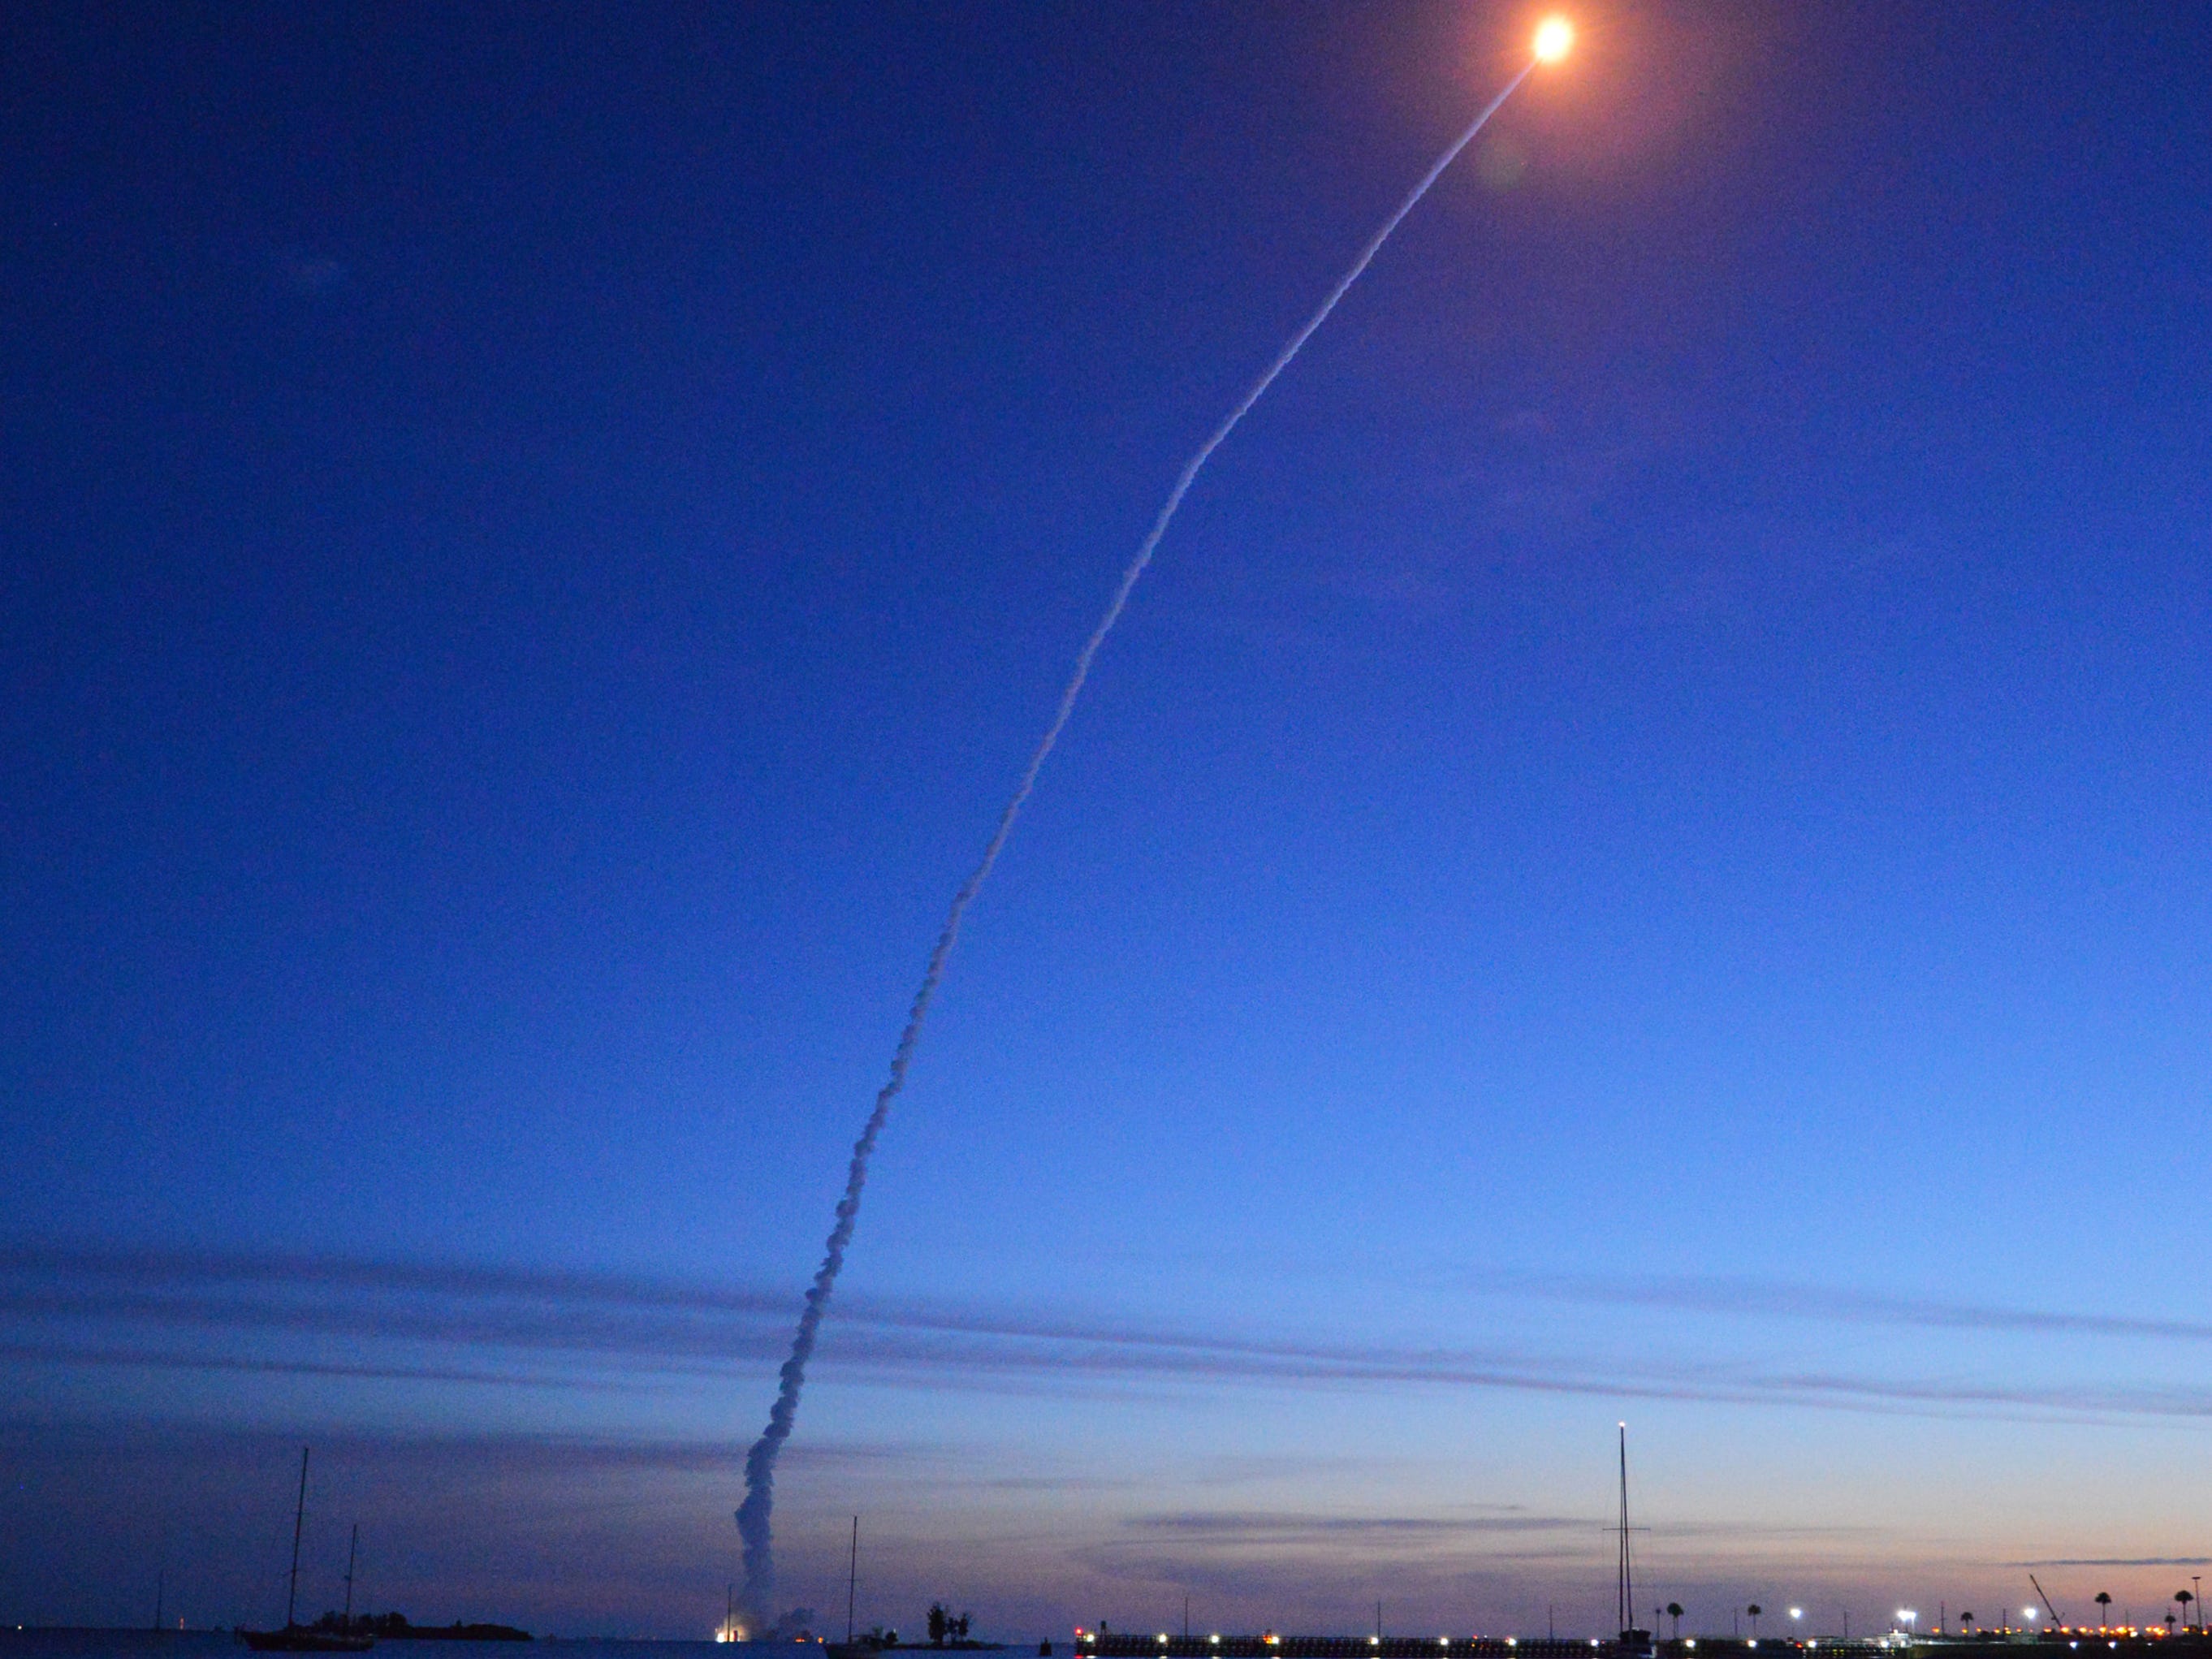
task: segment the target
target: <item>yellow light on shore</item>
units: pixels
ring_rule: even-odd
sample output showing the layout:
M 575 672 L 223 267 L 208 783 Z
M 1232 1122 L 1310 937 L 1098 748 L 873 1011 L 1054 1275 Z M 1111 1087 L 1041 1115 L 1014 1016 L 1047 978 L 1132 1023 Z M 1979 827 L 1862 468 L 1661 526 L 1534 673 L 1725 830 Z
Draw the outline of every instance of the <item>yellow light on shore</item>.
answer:
M 1574 31 L 1571 23 L 1564 16 L 1555 15 L 1545 18 L 1538 26 L 1534 40 L 1534 55 L 1538 61 L 1547 64 L 1557 64 L 1566 56 L 1573 43 Z

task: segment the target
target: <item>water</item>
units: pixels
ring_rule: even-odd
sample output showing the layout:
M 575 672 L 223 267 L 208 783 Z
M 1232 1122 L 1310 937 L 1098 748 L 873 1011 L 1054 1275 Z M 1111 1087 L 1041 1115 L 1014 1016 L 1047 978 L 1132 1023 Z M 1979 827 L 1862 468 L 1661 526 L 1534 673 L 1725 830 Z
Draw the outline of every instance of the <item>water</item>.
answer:
M 249 1651 L 228 1632 L 58 1629 L 17 1631 L 0 1629 L 0 1659 L 249 1659 Z M 757 1643 L 719 1644 L 712 1641 L 646 1641 L 563 1637 L 550 1642 L 562 1659 L 641 1659 L 647 1650 L 654 1659 L 764 1659 L 768 1652 L 787 1656 L 792 1644 Z M 370 1652 L 387 1659 L 518 1659 L 524 1654 L 544 1655 L 548 1640 L 528 1644 L 411 1640 L 380 1644 Z

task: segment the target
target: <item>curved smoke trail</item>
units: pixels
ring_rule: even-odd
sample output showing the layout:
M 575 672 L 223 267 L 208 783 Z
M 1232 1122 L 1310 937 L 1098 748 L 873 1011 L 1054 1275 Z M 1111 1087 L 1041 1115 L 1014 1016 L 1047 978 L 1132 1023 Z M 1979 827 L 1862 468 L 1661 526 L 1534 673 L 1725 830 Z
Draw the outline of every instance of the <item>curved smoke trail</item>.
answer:
M 767 1426 L 750 1450 L 745 1463 L 746 1495 L 735 1516 L 742 1538 L 745 1606 L 757 1615 L 767 1614 L 774 1577 L 771 1524 L 775 1468 L 780 1449 L 791 1433 L 809 1359 L 853 1234 L 872 1156 L 894 1099 L 902 1090 L 919 1036 L 966 910 L 989 876 L 1072 714 L 1094 661 L 1188 492 L 1207 461 L 1326 320 L 1404 218 L 1530 73 L 1534 63 L 1520 70 L 1443 152 L 1364 246 L 1347 272 L 1187 464 L 1139 548 L 1123 573 L 1103 615 L 1083 646 L 1054 715 L 1000 814 L 981 860 L 957 890 L 930 956 L 882 1088 L 854 1147 L 825 1254 L 806 1295 Z

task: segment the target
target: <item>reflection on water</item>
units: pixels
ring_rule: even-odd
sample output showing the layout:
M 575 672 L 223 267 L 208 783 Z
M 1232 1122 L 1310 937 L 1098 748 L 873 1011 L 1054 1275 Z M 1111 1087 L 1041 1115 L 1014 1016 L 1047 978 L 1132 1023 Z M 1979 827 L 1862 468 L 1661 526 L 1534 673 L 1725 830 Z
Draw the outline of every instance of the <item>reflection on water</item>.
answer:
M 247 1650 L 228 1632 L 155 1632 L 149 1630 L 0 1630 L 0 1659 L 246 1659 Z M 654 1659 L 732 1659 L 732 1647 L 787 1656 L 793 1644 L 744 1642 L 720 1646 L 714 1639 L 687 1641 L 640 1641 L 591 1638 L 544 1638 L 526 1648 L 515 1644 L 416 1640 L 381 1643 L 372 1652 L 393 1659 L 518 1659 L 518 1654 L 556 1647 L 562 1659 L 590 1659 L 592 1655 L 631 1656 L 650 1648 Z

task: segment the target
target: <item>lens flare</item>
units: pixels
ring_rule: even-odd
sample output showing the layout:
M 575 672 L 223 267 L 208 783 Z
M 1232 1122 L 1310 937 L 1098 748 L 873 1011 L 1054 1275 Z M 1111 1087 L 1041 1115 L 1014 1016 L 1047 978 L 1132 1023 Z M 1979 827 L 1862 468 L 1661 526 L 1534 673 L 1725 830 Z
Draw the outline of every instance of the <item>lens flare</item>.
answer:
M 1565 16 L 1553 15 L 1542 20 L 1536 31 L 1534 40 L 1534 55 L 1538 61 L 1547 64 L 1556 64 L 1566 56 L 1573 43 L 1574 31 L 1571 24 Z

